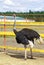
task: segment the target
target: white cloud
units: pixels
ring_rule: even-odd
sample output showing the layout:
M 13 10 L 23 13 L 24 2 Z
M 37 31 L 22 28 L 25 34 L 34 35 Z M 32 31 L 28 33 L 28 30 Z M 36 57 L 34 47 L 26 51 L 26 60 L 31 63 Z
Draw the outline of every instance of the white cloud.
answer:
M 42 9 L 42 7 L 37 7 L 39 8 L 35 8 L 34 11 L 41 11 Z
M 39 0 L 26 0 L 32 2 L 37 2 L 41 0 Z
M 44 8 L 44 0 L 0 0 L 0 11 L 19 11 L 17 12 L 25 11 L 29 11 L 30 10 L 34 11 L 43 10 Z M 2 6 L 4 7 L 1 7 Z
M 4 5 L 3 8 L 10 8 L 6 5 Z
M 9 5 L 13 5 L 14 4 L 12 0 L 4 0 L 4 4 Z

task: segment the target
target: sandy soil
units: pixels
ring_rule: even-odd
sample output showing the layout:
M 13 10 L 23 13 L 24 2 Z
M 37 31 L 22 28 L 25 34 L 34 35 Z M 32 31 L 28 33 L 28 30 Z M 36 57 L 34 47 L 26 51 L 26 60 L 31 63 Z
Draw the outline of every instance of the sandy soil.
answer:
M 4 53 L 4 52 L 0 52 L 0 65 L 44 65 L 44 52 L 43 54 L 41 53 L 34 53 L 33 56 L 34 54 L 34 59 L 30 59 L 29 55 L 27 60 L 24 60 L 24 51 L 17 51 L 17 52 L 14 50 L 15 51 L 11 50 L 7 50 L 7 54 Z M 19 47 L 23 47 L 23 45 L 16 44 L 14 39 L 8 38 L 7 37 L 6 44 L 6 45 Z M 40 49 L 44 49 L 44 45 L 42 45 L 36 44 L 35 47 Z M 1 41 L 2 40 L 4 39 L 2 38 L 0 38 L 0 41 L 1 42 L 0 45 L 3 45 L 3 41 Z M 2 49 L 0 49 L 0 51 L 4 50 Z M 12 53 L 12 54 L 10 53 L 11 51 Z M 30 55 L 30 53 L 27 54 Z M 15 44 L 14 45 L 14 43 L 15 43 Z M 16 53 L 17 54 L 15 54 L 15 53 Z M 22 56 L 22 54 L 23 54 L 23 55 Z M 14 53 L 14 54 L 13 54 L 13 53 Z
M 4 52 L 0 52 L 0 65 L 44 65 L 44 55 L 43 57 L 39 57 L 38 55 L 38 57 L 34 57 L 34 59 L 30 59 L 29 56 L 27 60 L 24 60 L 24 57 L 21 55 L 17 55 L 13 54 L 15 55 L 11 54 L 5 54 Z

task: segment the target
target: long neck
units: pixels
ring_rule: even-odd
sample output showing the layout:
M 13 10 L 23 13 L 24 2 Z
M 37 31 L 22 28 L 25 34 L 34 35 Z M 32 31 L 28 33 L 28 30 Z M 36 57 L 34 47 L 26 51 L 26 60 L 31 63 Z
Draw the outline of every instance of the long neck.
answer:
M 14 28 L 13 31 L 16 35 L 17 31 L 16 28 L 15 30 Z

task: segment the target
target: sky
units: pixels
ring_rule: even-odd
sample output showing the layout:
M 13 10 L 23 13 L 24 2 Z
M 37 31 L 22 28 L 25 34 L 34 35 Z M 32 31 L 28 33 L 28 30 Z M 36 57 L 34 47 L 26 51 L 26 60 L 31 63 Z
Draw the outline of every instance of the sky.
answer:
M 15 12 L 29 12 L 29 10 L 34 11 L 44 11 L 44 0 L 0 0 L 0 12 L 4 12 L 8 11 Z

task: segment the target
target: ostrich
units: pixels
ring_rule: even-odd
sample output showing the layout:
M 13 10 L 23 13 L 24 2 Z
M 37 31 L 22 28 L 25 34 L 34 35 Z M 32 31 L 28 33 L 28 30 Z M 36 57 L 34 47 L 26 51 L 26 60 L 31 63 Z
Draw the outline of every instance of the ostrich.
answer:
M 32 53 L 32 49 L 34 45 L 34 37 L 38 42 L 43 43 L 43 41 L 40 35 L 35 31 L 31 29 L 23 28 L 25 29 L 23 29 L 19 31 L 18 31 L 15 29 L 13 29 L 13 31 L 16 35 L 16 40 L 18 44 L 23 44 L 25 49 L 25 59 L 27 59 L 27 51 L 26 50 L 28 44 L 30 47 L 31 56 L 31 60 L 33 57 Z

